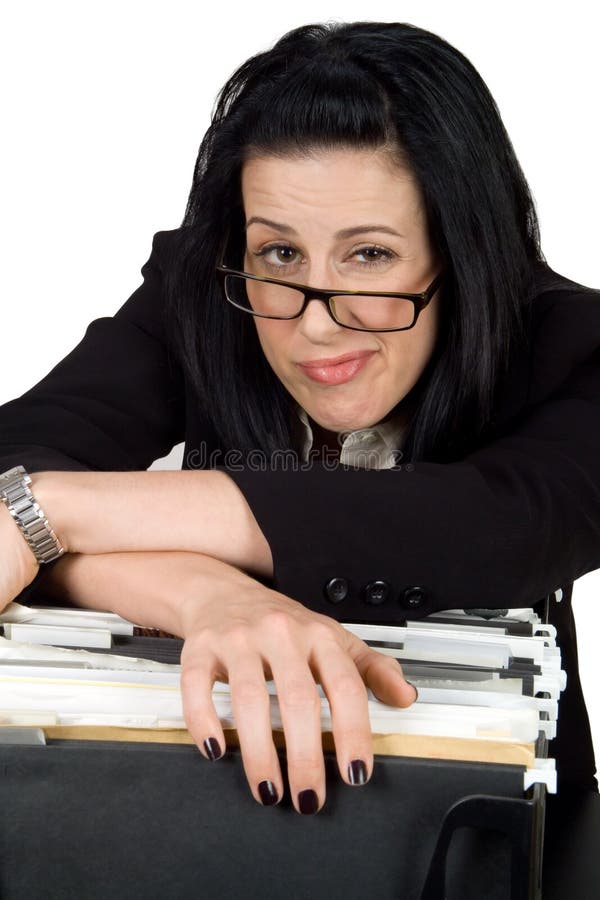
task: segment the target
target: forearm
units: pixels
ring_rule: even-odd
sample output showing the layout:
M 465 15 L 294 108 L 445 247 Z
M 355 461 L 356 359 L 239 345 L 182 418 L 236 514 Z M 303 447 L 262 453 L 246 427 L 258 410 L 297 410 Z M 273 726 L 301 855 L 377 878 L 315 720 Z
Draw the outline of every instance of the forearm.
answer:
M 269 546 L 240 490 L 224 472 L 209 471 L 67 472 L 39 472 L 32 475 L 32 490 L 62 543 L 70 553 L 95 554 L 138 551 L 183 551 L 205 554 L 261 576 L 272 577 L 273 566 Z
M 221 589 L 224 597 L 238 586 L 247 587 L 255 582 L 248 576 L 234 567 L 212 558 L 189 552 L 124 552 L 93 555 L 81 554 L 67 554 L 48 572 L 40 586 L 45 594 L 58 601 L 66 601 L 81 607 L 113 612 L 139 625 L 157 628 L 182 637 L 186 635 L 186 624 L 206 595 L 213 602 Z

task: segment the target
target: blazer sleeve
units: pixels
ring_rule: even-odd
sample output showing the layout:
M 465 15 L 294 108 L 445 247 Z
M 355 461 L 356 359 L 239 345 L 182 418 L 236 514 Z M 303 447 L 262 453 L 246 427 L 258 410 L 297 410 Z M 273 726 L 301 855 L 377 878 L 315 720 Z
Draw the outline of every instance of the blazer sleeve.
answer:
M 446 608 L 528 606 L 600 565 L 600 295 L 554 293 L 537 327 L 532 346 L 528 405 L 507 431 L 458 462 L 445 464 L 415 462 L 392 470 L 373 471 L 340 467 L 326 470 L 322 463 L 304 471 L 228 469 L 248 502 L 272 549 L 275 588 L 315 609 L 342 620 L 365 619 L 382 621 L 423 615 Z M 379 606 L 372 603 L 382 595 L 368 586 L 377 581 L 387 582 L 390 595 Z
M 20 463 L 30 471 L 53 470 L 144 470 L 155 460 L 167 454 L 184 436 L 184 392 L 182 375 L 166 344 L 162 290 L 161 260 L 170 232 L 158 232 L 153 239 L 151 256 L 142 268 L 143 283 L 113 316 L 98 318 L 90 323 L 81 342 L 39 382 L 21 396 L 0 406 L 0 472 Z

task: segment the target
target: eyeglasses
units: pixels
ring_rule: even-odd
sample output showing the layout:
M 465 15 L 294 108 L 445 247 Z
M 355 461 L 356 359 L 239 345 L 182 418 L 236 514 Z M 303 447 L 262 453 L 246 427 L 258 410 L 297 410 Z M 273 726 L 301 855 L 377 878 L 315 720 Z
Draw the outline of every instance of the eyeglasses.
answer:
M 219 264 L 215 268 L 227 301 L 237 308 L 252 315 L 266 318 L 288 320 L 300 317 L 304 312 L 310 300 L 316 299 L 325 303 L 331 317 L 340 326 L 354 330 L 373 332 L 403 331 L 413 327 L 420 313 L 430 302 L 444 279 L 441 273 L 436 276 L 427 289 L 420 293 L 375 292 L 371 291 L 332 291 L 316 289 L 291 282 L 257 276 Z

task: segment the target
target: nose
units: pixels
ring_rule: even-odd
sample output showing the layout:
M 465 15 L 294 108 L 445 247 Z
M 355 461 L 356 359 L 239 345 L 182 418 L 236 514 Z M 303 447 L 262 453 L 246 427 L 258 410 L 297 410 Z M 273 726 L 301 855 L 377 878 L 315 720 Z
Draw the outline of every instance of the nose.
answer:
M 326 302 L 318 298 L 311 298 L 309 293 L 309 299 L 306 307 L 303 313 L 298 320 L 298 329 L 300 333 L 310 341 L 316 343 L 327 340 L 334 334 L 340 331 L 341 327 L 335 322 L 331 316 Z

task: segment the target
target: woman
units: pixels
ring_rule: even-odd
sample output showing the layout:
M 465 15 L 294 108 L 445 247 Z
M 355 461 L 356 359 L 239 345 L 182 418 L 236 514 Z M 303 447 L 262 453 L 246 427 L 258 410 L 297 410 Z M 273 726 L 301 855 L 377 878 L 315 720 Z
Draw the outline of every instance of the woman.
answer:
M 573 579 L 600 566 L 600 307 L 597 293 L 558 276 L 543 261 L 534 204 L 493 100 L 471 63 L 439 37 L 407 24 L 358 23 L 298 28 L 240 67 L 224 87 L 200 150 L 183 226 L 156 234 L 142 285 L 112 318 L 95 320 L 75 350 L 27 394 L 0 408 L 0 472 L 21 464 L 32 476 L 31 488 L 66 554 L 44 573 L 43 588 L 184 636 L 182 689 L 188 728 L 208 759 L 223 755 L 223 733 L 209 698 L 213 679 L 228 677 L 248 783 L 257 801 L 271 806 L 284 790 L 270 731 L 265 676 L 277 683 L 285 731 L 291 795 L 298 812 L 315 813 L 326 799 L 315 679 L 323 685 L 332 708 L 338 765 L 347 784 L 365 784 L 372 770 L 365 684 L 387 703 L 407 707 L 416 697 L 395 663 L 344 632 L 337 620 L 397 621 L 448 608 L 531 606 L 562 587 L 563 602 L 550 604 L 568 674 L 555 750 L 561 786 L 595 789 L 593 754 L 578 676 L 570 598 Z M 0 508 L 1 604 L 31 595 L 41 581 L 34 556 L 6 512 Z M 139 472 L 185 439 L 184 472 Z

